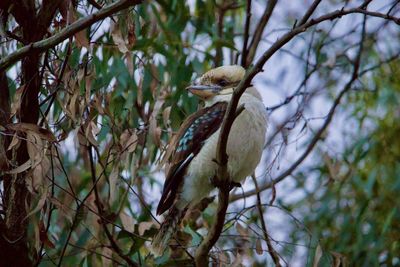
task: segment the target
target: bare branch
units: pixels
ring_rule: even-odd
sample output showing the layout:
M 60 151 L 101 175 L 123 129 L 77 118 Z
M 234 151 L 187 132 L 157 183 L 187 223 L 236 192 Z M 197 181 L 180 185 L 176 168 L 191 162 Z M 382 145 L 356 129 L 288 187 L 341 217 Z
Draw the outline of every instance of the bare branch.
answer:
M 338 105 L 339 105 L 342 98 L 351 88 L 352 84 L 358 79 L 359 75 L 359 69 L 361 57 L 365 35 L 365 19 L 364 21 L 362 36 L 360 42 L 360 47 L 354 63 L 353 71 L 351 79 L 349 80 L 336 98 L 322 126 L 314 136 L 306 149 L 300 157 L 285 171 L 272 181 L 264 184 L 259 187 L 245 193 L 232 196 L 230 199 L 231 202 L 235 201 L 239 199 L 251 196 L 270 188 L 284 179 L 292 173 L 305 159 L 310 154 L 314 147 L 320 139 L 332 120 L 334 114 Z
M 15 52 L 4 58 L 0 60 L 0 71 L 4 70 L 27 55 L 33 52 L 39 53 L 44 51 L 56 45 L 65 40 L 76 33 L 86 28 L 96 22 L 101 20 L 130 6 L 135 5 L 142 3 L 142 0 L 122 0 L 103 8 L 97 12 L 85 17 L 78 20 L 62 30 L 58 33 L 48 38 L 28 45 L 21 48 Z
M 265 222 L 260 194 L 258 191 L 257 196 L 257 209 L 259 213 L 259 220 L 260 218 L 261 225 L 263 232 L 264 238 L 267 244 L 268 250 L 269 253 L 276 267 L 281 267 L 278 254 L 273 247 L 270 240 L 266 226 Z M 252 176 L 256 189 L 258 189 L 258 186 L 257 181 L 254 175 L 252 175 Z
M 245 66 L 243 67 L 248 67 L 254 59 L 255 55 L 257 49 L 263 33 L 266 26 L 272 14 L 274 9 L 277 2 L 277 0 L 270 0 L 267 5 L 263 14 L 258 24 L 257 24 L 253 38 L 246 52 L 247 55 L 245 59 Z
M 305 14 L 298 24 L 298 25 L 302 25 L 307 22 L 307 21 L 311 16 L 314 12 L 315 10 L 322 0 L 315 0 Z
M 136 263 L 131 260 L 129 256 L 123 254 L 123 251 L 121 250 L 107 227 L 107 221 L 104 217 L 102 205 L 100 201 L 100 198 L 99 193 L 97 189 L 96 173 L 93 156 L 92 153 L 92 147 L 90 144 L 88 147 L 88 151 L 90 162 L 90 166 L 93 185 L 94 189 L 95 197 L 95 203 L 97 207 L 98 211 L 99 215 L 100 213 L 101 224 L 106 235 L 110 242 L 110 244 L 112 248 L 120 257 L 124 259 L 129 266 L 138 266 Z
M 246 14 L 246 18 L 244 30 L 243 45 L 242 49 L 241 62 L 241 66 L 245 67 L 246 65 L 247 54 L 248 50 L 247 49 L 249 37 L 249 33 L 251 14 L 251 5 L 252 1 L 251 0 L 247 0 Z
M 219 200 L 217 216 L 207 236 L 203 241 L 196 252 L 196 262 L 197 266 L 205 266 L 208 261 L 207 255 L 218 239 L 223 227 L 227 206 L 226 200 L 229 196 L 229 184 L 230 178 L 227 172 L 227 164 L 228 158 L 226 153 L 227 141 L 231 127 L 235 118 L 235 113 L 240 97 L 248 86 L 255 75 L 262 71 L 262 69 L 267 60 L 272 56 L 282 47 L 290 41 L 296 36 L 311 27 L 325 21 L 336 19 L 349 14 L 358 13 L 383 18 L 394 21 L 395 23 L 400 24 L 400 19 L 377 12 L 372 12 L 359 7 L 346 10 L 343 9 L 328 13 L 294 28 L 285 34 L 272 45 L 247 72 L 245 76 L 233 93 L 232 98 L 228 106 L 221 128 L 217 150 L 217 161 L 219 165 L 217 173 L 217 178 L 220 182 L 219 191 Z M 336 109 L 345 93 L 350 90 L 353 83 L 358 77 L 358 71 L 362 48 L 361 44 L 359 53 L 354 65 L 354 72 L 349 82 L 345 85 L 343 90 L 340 92 L 328 114 L 324 124 L 314 137 L 306 150 L 293 166 L 280 176 L 278 178 L 282 180 L 287 176 L 306 158 L 320 138 L 320 137 L 330 123 L 332 119 Z M 259 189 L 265 191 L 265 185 Z M 363 31 L 362 44 L 365 33 Z M 254 189 L 250 195 L 255 194 Z M 274 183 L 280 180 L 275 179 Z

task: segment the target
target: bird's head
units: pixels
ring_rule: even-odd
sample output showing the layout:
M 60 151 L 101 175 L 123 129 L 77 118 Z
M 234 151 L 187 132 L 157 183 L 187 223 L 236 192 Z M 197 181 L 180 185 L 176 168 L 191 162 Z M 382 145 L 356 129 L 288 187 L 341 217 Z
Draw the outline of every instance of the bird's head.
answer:
M 233 91 L 244 77 L 245 73 L 245 69 L 238 65 L 232 65 L 228 66 L 223 66 L 210 70 L 201 76 L 198 83 L 191 85 L 185 88 L 195 95 L 205 100 L 209 99 L 217 95 L 225 95 L 232 94 Z

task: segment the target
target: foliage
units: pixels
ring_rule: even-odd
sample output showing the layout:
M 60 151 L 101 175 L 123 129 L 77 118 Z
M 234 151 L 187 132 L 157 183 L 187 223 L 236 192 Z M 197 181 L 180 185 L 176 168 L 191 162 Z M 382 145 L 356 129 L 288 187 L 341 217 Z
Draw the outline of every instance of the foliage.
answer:
M 299 208 L 306 206 L 310 207 L 303 215 L 305 225 L 320 239 L 320 243 L 325 252 L 322 260 L 327 265 L 331 264 L 338 258 L 343 257 L 350 266 L 373 266 L 385 264 L 391 266 L 398 264 L 400 249 L 398 240 L 400 235 L 398 221 L 400 214 L 400 206 L 397 200 L 400 187 L 399 174 L 400 167 L 398 159 L 400 155 L 398 134 L 400 129 L 396 122 L 399 118 L 398 106 L 400 94 L 399 87 L 399 60 L 388 65 L 381 67 L 372 78 L 371 85 L 373 89 L 365 89 L 365 93 L 354 92 L 346 102 L 349 110 L 348 119 L 352 121 L 357 129 L 369 129 L 361 132 L 348 133 L 354 141 L 346 145 L 344 152 L 339 155 L 330 156 L 327 151 L 320 151 L 321 160 L 315 164 L 316 190 L 310 193 L 300 202 L 295 205 Z
M 210 255 L 215 266 L 245 265 L 264 266 L 271 264 L 322 266 L 345 264 L 353 266 L 396 265 L 400 262 L 399 225 L 400 209 L 397 195 L 400 189 L 399 140 L 400 63 L 398 38 L 399 4 L 393 1 L 382 7 L 375 1 L 365 1 L 366 6 L 346 15 L 332 15 L 337 9 L 342 12 L 363 5 L 364 1 L 331 1 L 313 10 L 311 3 L 304 7 L 286 5 L 284 1 L 217 1 L 213 0 L 177 1 L 157 0 L 129 6 L 109 18 L 96 22 L 41 54 L 32 51 L 5 72 L 0 71 L 0 159 L 1 197 L 0 229 L 3 236 L 0 240 L 0 256 L 27 254 L 29 265 L 96 266 L 142 265 L 149 266 L 192 266 L 194 253 L 215 219 L 217 205 L 212 198 L 206 199 L 185 217 L 172 249 L 160 258 L 150 254 L 150 243 L 157 230 L 159 218 L 153 216 L 164 177 L 160 164 L 168 143 L 187 115 L 193 113 L 202 104 L 183 89 L 202 73 L 214 66 L 252 62 L 277 44 L 281 45 L 265 65 L 266 72 L 253 81 L 261 90 L 267 104 L 270 117 L 265 157 L 254 180 L 249 179 L 242 189 L 233 190 L 223 232 Z M 0 60 L 31 43 L 60 33 L 81 18 L 88 17 L 112 1 L 27 1 L 1 2 L 2 30 Z M 32 12 L 38 22 L 41 8 L 59 3 L 51 17 L 51 22 L 40 35 L 31 34 L 30 23 L 19 14 L 27 7 L 24 3 L 33 3 Z M 331 13 L 332 18 L 308 26 L 292 36 L 289 43 L 279 43 L 280 37 L 308 21 L 307 10 L 316 18 Z M 5 238 L 16 227 L 7 225 L 12 211 L 18 216 L 22 233 L 7 240 L 17 240 L 13 247 Z M 340 93 L 344 93 L 332 115 L 344 117 L 346 124 L 328 120 L 330 109 Z M 332 141 L 340 132 L 340 146 L 332 148 Z M 290 200 L 291 192 L 300 192 L 300 197 Z M 26 96 L 36 88 L 34 97 Z M 329 128 L 319 128 L 326 121 Z M 353 71 L 358 79 L 351 80 Z M 296 164 L 303 152 L 305 157 Z M 365 15 L 366 10 L 377 12 Z

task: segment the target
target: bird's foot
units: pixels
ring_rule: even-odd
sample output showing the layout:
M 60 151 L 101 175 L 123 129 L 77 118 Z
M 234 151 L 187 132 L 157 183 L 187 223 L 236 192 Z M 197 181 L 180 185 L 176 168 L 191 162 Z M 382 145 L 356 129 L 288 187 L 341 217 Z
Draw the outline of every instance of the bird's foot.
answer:
M 217 176 L 214 176 L 210 178 L 210 182 L 214 187 L 219 188 L 223 188 L 225 186 L 226 182 L 218 179 Z M 241 185 L 242 184 L 231 181 L 229 184 L 229 191 L 236 187 L 241 187 Z
M 233 180 L 230 184 L 229 191 L 230 189 L 230 191 L 236 187 L 237 188 L 241 187 L 241 184 L 236 182 L 233 182 Z

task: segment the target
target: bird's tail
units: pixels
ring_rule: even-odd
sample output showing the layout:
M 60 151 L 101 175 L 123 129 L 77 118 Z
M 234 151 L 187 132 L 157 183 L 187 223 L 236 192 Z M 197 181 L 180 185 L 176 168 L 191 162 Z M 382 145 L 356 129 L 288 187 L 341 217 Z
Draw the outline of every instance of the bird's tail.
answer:
M 164 221 L 161 225 L 159 230 L 155 237 L 154 237 L 152 242 L 151 249 L 152 253 L 157 256 L 161 256 L 164 252 L 168 246 L 169 242 L 169 241 L 176 230 L 179 223 L 181 219 L 183 212 L 177 208 L 176 207 L 172 207 L 169 212 L 168 215 Z

